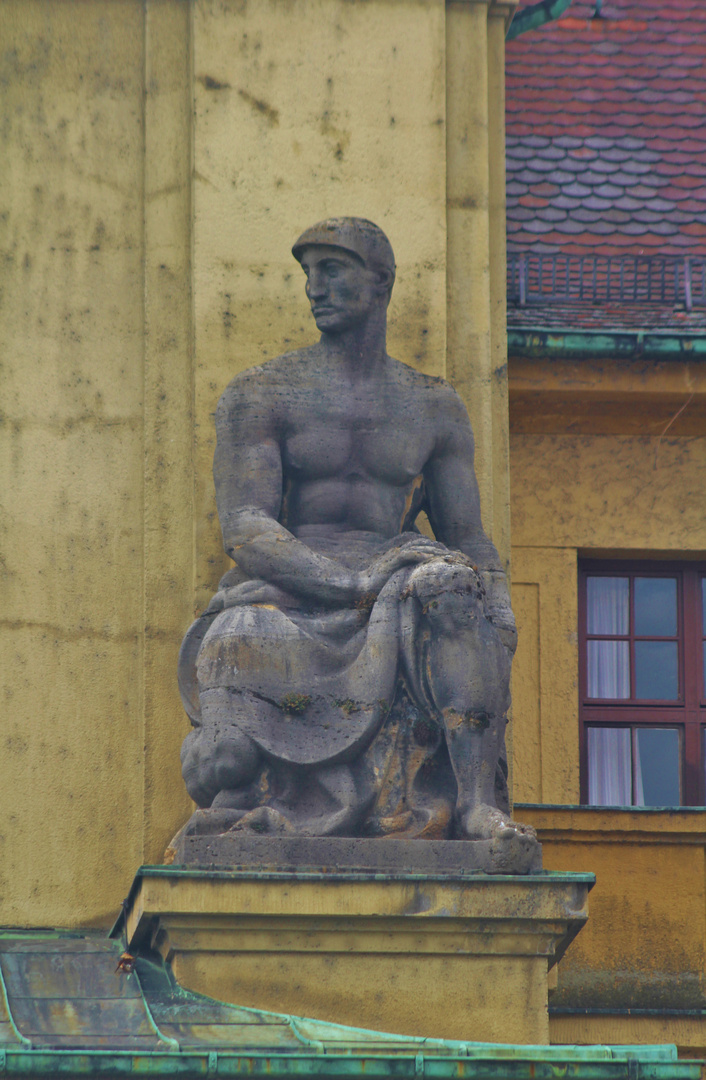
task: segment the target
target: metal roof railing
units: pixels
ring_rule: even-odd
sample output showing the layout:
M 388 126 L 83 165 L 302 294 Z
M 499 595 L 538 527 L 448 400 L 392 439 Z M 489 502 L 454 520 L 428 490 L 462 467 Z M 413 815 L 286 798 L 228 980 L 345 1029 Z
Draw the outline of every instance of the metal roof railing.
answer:
M 677 257 L 671 256 L 619 256 L 509 253 L 507 261 L 507 301 L 519 306 L 576 301 L 591 303 L 645 303 L 669 305 L 691 311 L 694 306 L 706 306 L 706 258 L 698 256 Z

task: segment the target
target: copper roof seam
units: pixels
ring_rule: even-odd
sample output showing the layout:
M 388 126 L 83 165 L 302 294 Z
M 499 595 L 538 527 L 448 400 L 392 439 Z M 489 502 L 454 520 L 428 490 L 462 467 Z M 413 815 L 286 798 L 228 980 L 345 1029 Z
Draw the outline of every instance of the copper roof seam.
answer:
M 137 982 L 140 994 L 149 1023 L 158 1039 L 173 1052 L 181 1053 L 181 1047 L 178 1041 L 174 1038 L 163 1033 L 158 1026 L 154 1018 L 146 996 L 143 990 L 137 967 L 135 967 L 132 972 Z
M 699 1080 L 701 1062 L 677 1058 L 675 1046 L 667 1044 L 660 1046 L 596 1046 L 536 1047 L 514 1046 L 497 1048 L 511 1053 L 494 1052 L 468 1057 L 455 1053 L 429 1058 L 411 1049 L 401 1053 L 333 1053 L 327 1056 L 325 1073 L 317 1056 L 274 1053 L 186 1052 L 178 1056 L 162 1052 L 140 1053 L 104 1050 L 84 1054 L 62 1051 L 11 1050 L 4 1053 L 4 1074 L 23 1076 L 112 1076 L 116 1075 L 209 1077 L 213 1056 L 218 1075 L 254 1077 L 343 1077 L 358 1076 L 388 1080 L 394 1061 L 394 1076 L 405 1077 L 421 1076 L 430 1067 L 433 1077 L 447 1080 L 462 1077 L 494 1077 L 498 1080 L 525 1080 L 561 1069 L 563 1074 L 569 1071 L 576 1080 L 622 1080 L 628 1074 L 632 1077 L 646 1076 L 653 1080 Z M 560 1050 L 559 1054 L 545 1053 L 551 1050 Z M 539 1057 L 537 1050 L 546 1051 Z
M 627 354 L 644 358 L 706 358 L 706 332 L 688 334 L 636 331 L 576 330 L 545 327 L 539 328 L 508 328 L 508 356 L 525 356 L 536 358 L 550 355 L 579 358 L 594 358 Z
M 0 995 L 11 1027 L 14 1034 L 18 1040 L 21 1046 L 28 1049 L 32 1049 L 32 1042 L 23 1035 L 19 1030 L 14 1019 L 10 1005 L 5 981 L 2 969 L 2 962 L 0 956 Z

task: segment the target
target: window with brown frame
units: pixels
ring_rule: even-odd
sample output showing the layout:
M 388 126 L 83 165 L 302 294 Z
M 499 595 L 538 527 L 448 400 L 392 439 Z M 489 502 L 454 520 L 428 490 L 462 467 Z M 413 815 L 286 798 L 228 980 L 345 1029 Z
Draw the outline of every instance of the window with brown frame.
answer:
M 635 562 L 595 560 L 579 564 L 579 670 L 581 765 L 581 802 L 590 805 L 650 806 L 705 805 L 706 796 L 706 563 Z

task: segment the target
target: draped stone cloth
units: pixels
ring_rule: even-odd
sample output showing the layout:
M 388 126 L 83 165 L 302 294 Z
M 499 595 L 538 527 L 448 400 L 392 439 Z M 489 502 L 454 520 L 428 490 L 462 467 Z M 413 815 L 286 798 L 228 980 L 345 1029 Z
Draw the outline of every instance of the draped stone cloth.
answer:
M 428 608 L 445 588 L 468 594 L 468 603 L 483 603 L 483 586 L 469 559 L 440 545 L 430 561 L 394 572 L 376 597 L 366 598 L 353 607 L 321 607 L 261 580 L 230 584 L 237 571 L 228 573 L 208 610 L 193 624 L 182 645 L 179 668 L 181 696 L 195 728 L 185 747 L 185 775 L 197 758 L 205 762 L 232 725 L 251 739 L 262 755 L 262 773 L 251 804 L 285 806 L 287 781 L 276 781 L 277 770 L 308 777 L 309 785 L 323 784 L 326 796 L 347 802 L 347 812 L 320 814 L 300 795 L 288 801 L 287 816 L 300 819 L 303 832 L 350 834 L 351 829 L 369 835 L 450 836 L 457 789 L 445 744 L 443 723 L 429 677 L 429 646 L 434 625 Z M 418 532 L 403 533 L 386 541 L 371 532 L 346 532 L 339 535 L 299 537 L 312 549 L 357 571 L 380 554 L 418 539 Z M 509 681 L 509 658 L 492 624 L 481 618 L 479 631 L 492 679 Z M 498 807 L 507 809 L 506 769 L 503 752 L 495 775 Z

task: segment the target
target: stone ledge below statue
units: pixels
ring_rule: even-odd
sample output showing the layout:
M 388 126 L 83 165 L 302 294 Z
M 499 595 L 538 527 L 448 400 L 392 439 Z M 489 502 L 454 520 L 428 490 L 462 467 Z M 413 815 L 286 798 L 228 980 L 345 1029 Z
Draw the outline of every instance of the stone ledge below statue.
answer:
M 231 1002 L 404 1034 L 481 1041 L 532 1044 L 548 1042 L 548 974 L 588 918 L 587 895 L 595 879 L 589 874 L 543 872 L 523 875 L 491 875 L 469 870 L 433 874 L 407 868 L 393 871 L 301 869 L 296 871 L 256 868 L 234 870 L 153 866 L 140 869 L 113 934 L 123 934 L 132 955 L 161 953 L 184 988 Z
M 456 876 L 479 871 L 489 874 L 530 874 L 542 871 L 542 846 L 521 837 L 479 841 L 378 839 L 360 838 L 284 836 L 273 837 L 259 836 L 250 832 L 235 832 L 216 835 L 192 835 L 182 832 L 176 838 L 165 859 L 174 865 L 203 869 L 264 869 L 296 872 L 309 869 L 327 872 L 347 871 L 377 873 L 393 873 L 399 870 L 429 875 Z

